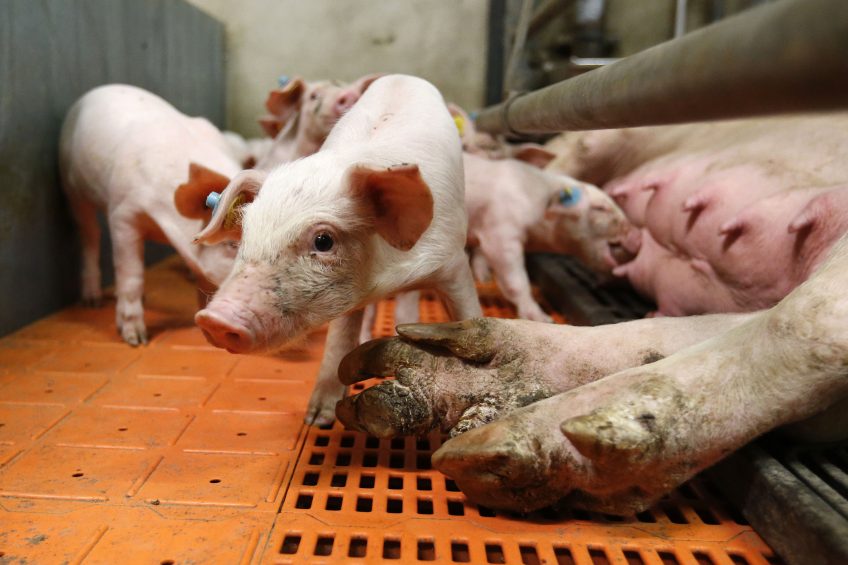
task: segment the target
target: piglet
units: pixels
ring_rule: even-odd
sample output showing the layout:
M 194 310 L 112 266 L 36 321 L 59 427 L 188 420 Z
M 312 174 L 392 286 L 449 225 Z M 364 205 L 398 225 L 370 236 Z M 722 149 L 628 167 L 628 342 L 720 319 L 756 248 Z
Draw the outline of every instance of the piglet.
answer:
M 275 140 L 270 148 L 256 163 L 257 168 L 269 170 L 280 164 L 313 154 L 319 149 L 336 123 L 359 99 L 367 89 L 382 74 L 372 74 L 364 76 L 349 84 L 336 81 L 305 81 L 297 76 L 281 87 L 271 91 L 266 101 L 266 109 L 270 113 L 259 120 L 265 132 Z
M 451 319 L 461 320 L 482 314 L 464 248 L 467 227 L 461 148 L 454 123 L 439 92 L 429 83 L 413 76 L 393 75 L 378 79 L 340 120 L 318 153 L 266 172 L 242 171 L 227 187 L 208 226 L 198 236 L 198 241 L 212 243 L 228 239 L 241 239 L 235 266 L 207 307 L 195 319 L 211 343 L 236 354 L 279 347 L 330 320 L 330 326 L 319 375 L 306 412 L 306 422 L 321 425 L 334 421 L 336 402 L 343 397 L 345 388 L 336 378 L 339 360 L 356 345 L 365 306 L 391 293 L 431 286 L 442 296 Z
M 472 258 L 478 278 L 483 278 L 479 252 L 493 271 L 498 284 L 507 299 L 516 305 L 519 317 L 539 321 L 552 321 L 533 298 L 524 262 L 524 252 L 549 252 L 573 255 L 598 274 L 610 274 L 616 265 L 632 258 L 638 248 L 638 230 L 632 227 L 616 204 L 597 187 L 560 174 L 545 171 L 515 159 L 490 160 L 470 153 L 464 153 L 466 188 L 466 203 L 469 215 L 468 243 L 472 250 Z
M 59 150 L 61 182 L 82 238 L 82 299 L 86 305 L 99 305 L 102 295 L 99 262 L 100 229 L 96 210 L 105 210 L 112 243 L 117 298 L 116 317 L 117 328 L 124 341 L 134 346 L 147 342 L 142 303 L 144 267 L 142 241 L 149 240 L 172 244 L 207 291 L 222 281 L 232 267 L 235 251 L 230 245 L 199 247 L 191 244 L 192 238 L 210 215 L 199 202 L 212 190 L 221 190 L 240 169 L 220 131 L 205 119 L 185 116 L 156 95 L 136 87 L 116 84 L 98 87 L 88 92 L 71 107 L 62 126 Z

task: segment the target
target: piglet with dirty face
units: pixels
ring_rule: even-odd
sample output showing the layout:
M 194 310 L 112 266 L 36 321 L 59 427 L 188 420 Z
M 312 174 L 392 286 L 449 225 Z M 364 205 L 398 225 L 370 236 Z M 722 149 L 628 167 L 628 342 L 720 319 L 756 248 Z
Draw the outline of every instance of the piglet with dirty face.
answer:
M 442 297 L 452 319 L 461 320 L 482 314 L 464 251 L 467 227 L 461 149 L 454 124 L 437 89 L 422 79 L 394 74 L 377 80 L 337 125 L 317 154 L 283 165 L 271 172 L 245 171 L 233 179 L 221 197 L 211 221 L 197 239 L 210 244 L 225 239 L 242 239 L 234 268 L 206 309 L 198 313 L 195 319 L 211 343 L 236 354 L 279 347 L 330 320 L 325 353 L 305 421 L 320 425 L 334 420 L 336 402 L 345 394 L 336 374 L 340 359 L 356 346 L 364 306 L 394 292 L 433 286 Z

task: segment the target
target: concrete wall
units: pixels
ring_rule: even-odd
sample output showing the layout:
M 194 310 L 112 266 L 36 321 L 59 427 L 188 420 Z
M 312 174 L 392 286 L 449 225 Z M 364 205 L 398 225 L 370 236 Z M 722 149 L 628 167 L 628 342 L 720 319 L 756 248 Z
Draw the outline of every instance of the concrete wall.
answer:
M 300 75 L 307 79 L 335 78 L 349 80 L 371 72 L 399 72 L 421 76 L 436 84 L 447 98 L 467 107 L 476 108 L 483 104 L 485 81 L 488 0 L 240 0 L 188 0 L 227 24 L 227 127 L 246 135 L 261 135 L 255 118 L 264 111 L 263 105 L 269 89 L 275 87 L 278 75 Z
M 78 242 L 57 178 L 57 141 L 63 115 L 76 98 L 96 85 L 113 82 L 133 83 L 159 94 L 186 113 L 206 116 L 220 126 L 224 116 L 223 29 L 219 22 L 180 0 L 0 0 L 0 211 L 0 336 L 78 299 Z M 103 275 L 113 273 L 107 247 L 103 254 Z

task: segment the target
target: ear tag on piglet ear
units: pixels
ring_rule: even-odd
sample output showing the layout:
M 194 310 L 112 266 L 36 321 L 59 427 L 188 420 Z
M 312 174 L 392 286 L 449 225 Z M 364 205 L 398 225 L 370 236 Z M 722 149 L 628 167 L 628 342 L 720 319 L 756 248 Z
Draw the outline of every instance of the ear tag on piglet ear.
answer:
M 289 83 L 291 79 L 288 75 L 280 75 L 278 78 L 278 86 L 279 88 L 283 88 Z
M 564 206 L 568 207 L 576 205 L 579 201 L 581 197 L 581 190 L 577 187 L 566 187 L 559 192 L 558 199 L 559 203 Z
M 460 136 L 460 137 L 463 135 L 465 127 L 465 121 L 463 117 L 458 115 L 454 116 L 454 121 Z
M 240 194 L 234 199 L 227 212 L 223 222 L 223 229 L 232 229 L 236 223 L 236 212 L 238 208 L 246 202 L 244 195 Z M 206 207 L 211 208 L 214 216 L 221 197 L 221 193 L 216 192 L 212 192 L 207 196 L 206 203 Z

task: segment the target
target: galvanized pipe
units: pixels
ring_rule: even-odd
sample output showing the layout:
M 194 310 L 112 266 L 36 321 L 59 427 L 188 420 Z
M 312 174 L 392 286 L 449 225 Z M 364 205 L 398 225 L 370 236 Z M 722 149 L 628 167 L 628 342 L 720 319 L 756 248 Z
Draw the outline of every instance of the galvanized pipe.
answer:
M 490 133 L 526 134 L 667 124 L 803 111 L 831 110 L 848 107 L 848 0 L 783 0 L 756 8 L 659 45 L 609 65 L 531 93 L 520 95 L 481 112 L 477 120 L 477 129 Z

